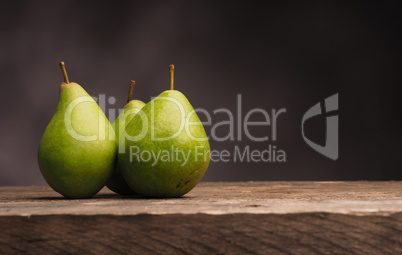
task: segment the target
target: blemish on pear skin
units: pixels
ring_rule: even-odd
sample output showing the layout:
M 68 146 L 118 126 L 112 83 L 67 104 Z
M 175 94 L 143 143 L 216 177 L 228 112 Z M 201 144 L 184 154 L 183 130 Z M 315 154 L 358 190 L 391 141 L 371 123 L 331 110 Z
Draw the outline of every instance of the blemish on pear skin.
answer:
M 178 184 L 177 183 L 176 189 L 183 187 L 189 183 L 190 183 L 190 180 L 188 180 L 183 184 L 182 185 L 183 180 L 182 178 Z
M 191 175 L 202 167 L 205 162 L 204 160 L 199 167 L 193 170 L 190 174 Z
M 182 178 L 177 185 L 176 188 L 177 190 L 180 186 L 181 188 L 181 184 L 183 180 Z

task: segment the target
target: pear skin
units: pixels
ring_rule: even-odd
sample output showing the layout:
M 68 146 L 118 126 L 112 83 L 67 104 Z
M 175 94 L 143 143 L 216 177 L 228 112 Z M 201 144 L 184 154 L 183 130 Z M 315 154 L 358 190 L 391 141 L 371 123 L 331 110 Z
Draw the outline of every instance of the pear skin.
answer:
M 117 144 L 118 144 L 120 131 L 120 125 L 124 125 L 123 131 L 128 124 L 140 110 L 145 104 L 145 103 L 139 100 L 131 100 L 132 90 L 135 83 L 133 80 L 131 83 L 129 94 L 128 102 L 123 109 L 123 110 L 113 123 L 112 125 L 115 131 Z M 134 195 L 135 193 L 128 185 L 122 176 L 120 167 L 118 161 L 115 167 L 114 173 L 112 177 L 106 185 L 109 189 L 121 195 Z
M 134 117 L 126 127 L 126 131 L 130 138 L 125 140 L 125 153 L 119 153 L 118 158 L 123 176 L 129 186 L 137 193 L 146 197 L 180 197 L 193 189 L 203 176 L 209 166 L 210 158 L 210 148 L 208 139 L 202 123 L 187 99 L 181 92 L 173 89 L 171 76 L 171 90 L 165 91 L 145 105 Z
M 61 63 L 62 69 L 65 76 L 65 80 L 60 87 L 59 101 L 54 115 L 48 125 L 40 142 L 38 153 L 38 161 L 40 170 L 47 183 L 57 192 L 67 198 L 88 198 L 93 196 L 101 189 L 111 177 L 116 163 L 117 147 L 113 128 L 101 109 L 82 87 L 76 83 L 69 83 L 67 76 L 65 72 L 64 63 Z

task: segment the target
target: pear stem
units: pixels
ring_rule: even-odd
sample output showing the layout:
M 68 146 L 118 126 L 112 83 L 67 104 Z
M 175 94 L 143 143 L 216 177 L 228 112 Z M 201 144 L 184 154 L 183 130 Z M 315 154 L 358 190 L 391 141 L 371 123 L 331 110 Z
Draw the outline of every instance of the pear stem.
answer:
M 62 61 L 59 63 L 64 77 L 64 82 L 68 84 L 69 82 L 69 81 L 66 70 L 65 65 L 66 64 Z
M 169 67 L 170 71 L 170 90 L 174 90 L 174 65 L 170 65 Z
M 128 104 L 131 100 L 131 96 L 132 97 L 133 90 L 135 83 L 135 81 L 131 80 L 129 91 L 127 102 Z

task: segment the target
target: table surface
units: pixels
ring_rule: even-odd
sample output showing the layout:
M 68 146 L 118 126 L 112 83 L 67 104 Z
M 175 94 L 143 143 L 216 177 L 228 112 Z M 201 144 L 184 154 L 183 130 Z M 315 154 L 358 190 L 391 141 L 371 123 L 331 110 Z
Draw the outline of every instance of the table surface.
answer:
M 242 213 L 255 214 L 274 214 L 307 213 L 319 212 L 358 215 L 387 215 L 402 212 L 402 181 L 380 182 L 357 181 L 359 182 L 203 182 L 198 185 L 190 192 L 181 198 L 161 199 L 150 199 L 132 196 L 120 196 L 105 188 L 92 198 L 88 199 L 66 199 L 48 187 L 35 186 L 25 187 L 0 187 L 0 216 L 58 215 L 62 214 L 81 215 L 131 215 L 150 214 L 154 215 L 165 214 L 195 214 L 200 213 L 214 215 Z
M 360 182 L 269 182 L 201 183 L 193 190 L 182 198 L 168 199 L 148 199 L 137 197 L 125 197 L 117 195 L 105 188 L 93 198 L 76 200 L 66 199 L 48 187 L 0 187 L 0 254 L 61 254 L 175 254 L 307 254 L 402 254 L 402 182 Z

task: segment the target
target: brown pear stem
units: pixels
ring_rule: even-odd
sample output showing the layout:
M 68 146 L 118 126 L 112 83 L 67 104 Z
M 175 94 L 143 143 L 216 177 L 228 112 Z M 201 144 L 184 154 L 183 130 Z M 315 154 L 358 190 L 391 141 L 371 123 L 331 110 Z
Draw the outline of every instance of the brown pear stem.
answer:
M 132 95 L 134 86 L 135 85 L 135 81 L 131 80 L 129 92 L 127 102 L 128 104 L 131 100 Z
M 169 67 L 170 71 L 170 90 L 174 90 L 174 65 L 170 65 Z
M 64 82 L 68 84 L 69 82 L 69 81 L 66 70 L 65 65 L 66 64 L 62 61 L 59 63 L 64 77 Z

